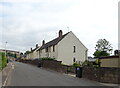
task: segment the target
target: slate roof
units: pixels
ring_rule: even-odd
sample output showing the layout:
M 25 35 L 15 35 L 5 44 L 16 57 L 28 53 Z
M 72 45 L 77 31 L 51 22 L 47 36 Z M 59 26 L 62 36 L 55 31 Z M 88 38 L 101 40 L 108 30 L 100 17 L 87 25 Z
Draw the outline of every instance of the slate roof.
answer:
M 51 46 L 58 44 L 66 35 L 70 33 L 71 32 L 69 32 L 65 34 L 60 37 L 58 37 L 48 42 L 41 46 L 38 50 L 44 49 Z
M 114 58 L 119 58 L 119 56 L 117 54 L 116 56 L 114 55 L 112 56 L 105 56 L 99 57 L 99 59 L 103 59 Z
M 33 52 L 39 48 L 40 47 L 37 47 L 35 48 L 30 52 Z

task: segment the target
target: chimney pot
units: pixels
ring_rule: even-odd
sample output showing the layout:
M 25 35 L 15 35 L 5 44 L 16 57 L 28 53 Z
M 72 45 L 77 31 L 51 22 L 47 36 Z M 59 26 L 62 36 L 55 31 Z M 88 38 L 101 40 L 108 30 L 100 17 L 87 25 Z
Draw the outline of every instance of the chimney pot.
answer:
M 36 44 L 36 49 L 38 46 L 38 44 Z
M 59 30 L 59 36 L 60 38 L 63 34 L 62 30 Z
M 43 46 L 45 44 L 45 40 L 43 40 L 42 43 Z

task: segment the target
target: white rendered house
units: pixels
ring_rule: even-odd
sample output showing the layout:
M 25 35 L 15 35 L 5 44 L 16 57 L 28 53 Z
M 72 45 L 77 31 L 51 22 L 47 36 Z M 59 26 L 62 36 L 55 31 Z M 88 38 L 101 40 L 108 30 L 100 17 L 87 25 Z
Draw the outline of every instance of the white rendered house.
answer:
M 26 59 L 30 59 L 33 60 L 37 58 L 39 58 L 39 53 L 38 48 L 39 50 L 40 46 L 39 47 L 37 43 L 36 46 L 33 50 L 31 47 L 31 51 L 27 54 Z
M 87 58 L 87 52 L 88 50 L 81 42 L 73 33 L 72 31 L 69 32 L 63 35 L 62 30 L 59 31 L 59 36 L 53 40 L 49 42 L 45 43 L 44 39 L 43 42 L 42 46 L 38 49 L 39 51 L 39 57 L 41 58 L 48 57 L 52 58 L 56 58 L 56 60 L 61 61 L 62 61 L 62 63 L 67 65 L 71 65 L 76 62 L 79 63 L 84 62 Z

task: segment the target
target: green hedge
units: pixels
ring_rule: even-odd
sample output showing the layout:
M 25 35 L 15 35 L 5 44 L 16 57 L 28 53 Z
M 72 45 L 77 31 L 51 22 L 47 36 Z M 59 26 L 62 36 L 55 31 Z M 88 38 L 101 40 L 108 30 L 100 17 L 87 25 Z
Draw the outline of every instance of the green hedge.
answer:
M 0 70 L 1 70 L 6 67 L 8 60 L 8 59 L 5 55 L 5 53 L 0 52 Z

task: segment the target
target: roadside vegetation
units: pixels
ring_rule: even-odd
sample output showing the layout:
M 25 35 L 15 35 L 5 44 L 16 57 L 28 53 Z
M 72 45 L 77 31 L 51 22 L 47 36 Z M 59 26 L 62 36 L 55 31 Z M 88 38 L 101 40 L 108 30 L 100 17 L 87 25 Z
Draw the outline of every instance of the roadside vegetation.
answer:
M 6 66 L 8 62 L 8 59 L 5 55 L 5 53 L 1 53 L 0 51 L 0 70 L 4 69 Z
M 110 56 L 110 55 L 112 52 L 113 48 L 110 43 L 110 42 L 105 39 L 99 39 L 97 42 L 96 47 L 95 45 L 95 50 L 94 54 L 93 54 L 95 58 L 101 57 L 104 56 Z

